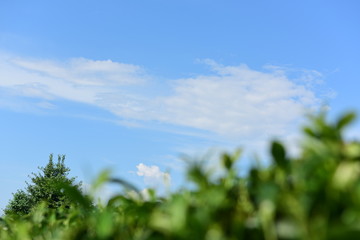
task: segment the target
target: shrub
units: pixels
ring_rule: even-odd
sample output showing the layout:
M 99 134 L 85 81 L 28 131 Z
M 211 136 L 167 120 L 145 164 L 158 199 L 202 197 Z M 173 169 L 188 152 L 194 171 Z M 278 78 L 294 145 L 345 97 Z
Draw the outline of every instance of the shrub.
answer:
M 312 124 L 304 129 L 305 135 L 299 156 L 291 159 L 282 143 L 275 141 L 270 144 L 272 163 L 266 167 L 254 166 L 245 177 L 239 176 L 236 166 L 240 151 L 230 154 L 226 153 L 220 158 L 227 173 L 214 178 L 199 162 L 190 163 L 187 173 L 188 179 L 195 184 L 195 188 L 179 190 L 164 198 L 156 197 L 153 191 L 150 200 L 144 200 L 139 192 L 135 195 L 120 194 L 112 198 L 104 205 L 92 205 L 79 189 L 68 184 L 60 187 L 78 207 L 71 208 L 67 214 L 62 214 L 65 208 L 49 208 L 46 204 L 39 205 L 30 213 L 17 219 L 6 217 L 0 222 L 0 239 L 165 239 L 206 239 L 210 240 L 231 239 L 263 239 L 267 240 L 284 239 L 357 239 L 360 235 L 360 143 L 355 141 L 346 141 L 343 136 L 343 129 L 355 118 L 354 114 L 346 114 L 334 123 L 327 123 L 324 113 L 312 118 Z M 119 182 L 136 192 L 131 185 L 120 179 L 113 179 L 102 173 L 100 183 L 106 181 Z

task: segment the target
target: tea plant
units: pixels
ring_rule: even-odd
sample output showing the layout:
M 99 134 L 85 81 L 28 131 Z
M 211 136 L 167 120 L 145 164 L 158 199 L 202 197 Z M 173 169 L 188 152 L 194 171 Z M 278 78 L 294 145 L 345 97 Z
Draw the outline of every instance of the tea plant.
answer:
M 132 194 L 125 193 L 114 196 L 105 204 L 94 204 L 90 197 L 81 192 L 76 186 L 60 181 L 57 186 L 70 200 L 71 204 L 67 207 L 50 208 L 47 202 L 39 203 L 26 215 L 5 215 L 0 222 L 0 239 L 130 239 L 139 240 L 172 239 L 176 240 L 203 239 L 212 240 L 229 239 L 263 239 L 267 240 L 286 239 L 358 239 L 360 235 L 360 143 L 356 141 L 348 141 L 343 137 L 344 128 L 354 120 L 355 115 L 351 113 L 343 116 L 333 123 L 326 121 L 325 113 L 312 118 L 310 126 L 304 128 L 305 135 L 298 156 L 291 158 L 282 143 L 275 141 L 270 144 L 271 164 L 265 167 L 257 166 L 252 168 L 246 177 L 241 177 L 236 163 L 240 156 L 240 151 L 236 151 L 232 154 L 224 153 L 221 158 L 225 171 L 223 175 L 215 177 L 200 162 L 192 162 L 187 169 L 187 177 L 195 186 L 191 188 L 183 188 L 164 197 L 157 197 L 154 191 L 150 191 L 150 199 L 144 199 L 138 190 L 124 180 L 112 178 L 105 172 L 101 174 L 96 185 L 98 186 L 107 182 L 116 182 L 131 190 Z

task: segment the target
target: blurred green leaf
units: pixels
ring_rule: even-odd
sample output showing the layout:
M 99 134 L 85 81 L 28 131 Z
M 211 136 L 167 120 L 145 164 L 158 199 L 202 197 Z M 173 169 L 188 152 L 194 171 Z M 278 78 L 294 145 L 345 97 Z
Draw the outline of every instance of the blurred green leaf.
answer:
M 344 115 L 339 118 L 339 120 L 338 120 L 336 125 L 337 129 L 341 130 L 342 129 L 347 126 L 351 123 L 356 119 L 356 114 L 354 113 L 348 113 Z
M 276 141 L 273 141 L 271 147 L 271 152 L 274 160 L 277 165 L 281 167 L 286 167 L 287 165 L 286 153 L 284 148 L 282 144 Z

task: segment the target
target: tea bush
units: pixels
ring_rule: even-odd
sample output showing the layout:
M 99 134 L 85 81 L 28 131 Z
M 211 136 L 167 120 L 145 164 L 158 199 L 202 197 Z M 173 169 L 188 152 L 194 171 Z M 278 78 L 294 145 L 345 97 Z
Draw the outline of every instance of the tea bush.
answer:
M 57 187 L 71 199 L 70 207 L 49 208 L 46 202 L 41 203 L 24 216 L 16 215 L 5 215 L 0 222 L 0 239 L 117 239 L 132 239 L 136 240 L 155 239 L 183 240 L 196 239 L 216 240 L 225 239 L 263 239 L 267 240 L 284 239 L 359 239 L 360 233 L 360 142 L 344 140 L 343 129 L 354 120 L 355 115 L 351 113 L 343 116 L 333 123 L 326 121 L 325 113 L 312 118 L 310 126 L 304 128 L 305 135 L 297 157 L 290 157 L 282 143 L 275 141 L 271 143 L 270 154 L 272 161 L 268 166 L 254 166 L 245 177 L 240 177 L 236 163 L 240 156 L 240 151 L 231 154 L 227 153 L 223 154 L 220 160 L 224 167 L 226 174 L 215 177 L 199 162 L 192 162 L 187 169 L 187 179 L 193 183 L 194 187 L 181 189 L 164 197 L 157 197 L 154 192 L 150 190 L 150 198 L 146 199 L 130 184 L 120 179 L 112 178 L 105 171 L 101 174 L 96 185 L 98 186 L 107 182 L 117 182 L 133 193 L 119 194 L 113 197 L 105 204 L 93 204 L 91 198 L 75 187 L 60 181 Z

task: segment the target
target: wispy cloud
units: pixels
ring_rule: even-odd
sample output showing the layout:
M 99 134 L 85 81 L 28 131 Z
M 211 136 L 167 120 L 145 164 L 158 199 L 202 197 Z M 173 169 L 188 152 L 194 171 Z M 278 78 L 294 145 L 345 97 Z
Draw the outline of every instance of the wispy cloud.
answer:
M 283 133 L 291 123 L 303 114 L 303 110 L 307 107 L 313 107 L 319 103 L 319 100 L 311 90 L 288 79 L 283 71 L 267 72 L 256 71 L 249 68 L 245 65 L 235 66 L 222 66 L 212 62 L 212 67 L 215 72 L 213 75 L 199 76 L 192 78 L 177 80 L 173 87 L 174 91 L 173 95 L 162 99 L 165 110 L 162 115 L 162 120 L 173 123 L 213 131 L 221 135 L 249 137 L 254 135 L 269 135 Z
M 0 87 L 15 95 L 48 99 L 54 99 L 59 98 L 98 105 L 100 105 L 102 99 L 102 95 L 112 93 L 119 93 L 122 87 L 137 84 L 143 83 L 146 79 L 140 67 L 129 64 L 125 64 L 114 62 L 110 60 L 101 61 L 97 61 L 81 58 L 71 59 L 65 62 L 58 62 L 45 60 L 27 59 L 10 56 L 0 57 Z
M 240 139 L 263 138 L 274 135 L 279 136 L 285 135 L 296 125 L 306 109 L 317 107 L 321 102 L 313 87 L 322 77 L 319 72 L 306 70 L 296 71 L 274 66 L 267 66 L 261 70 L 254 70 L 245 65 L 231 66 L 224 66 L 210 60 L 203 61 L 213 70 L 210 74 L 168 81 L 157 82 L 154 77 L 147 75 L 143 68 L 135 65 L 115 62 L 110 60 L 100 61 L 82 58 L 71 59 L 63 62 L 56 61 L 29 59 L 6 55 L 0 58 L 0 90 L 13 98 L 17 96 L 35 98 L 39 99 L 39 106 L 45 108 L 54 108 L 54 100 L 63 99 L 90 104 L 107 110 L 126 121 L 157 122 L 203 130 L 227 138 Z M 168 90 L 165 95 L 161 90 L 152 89 L 151 96 L 145 89 L 160 85 Z

